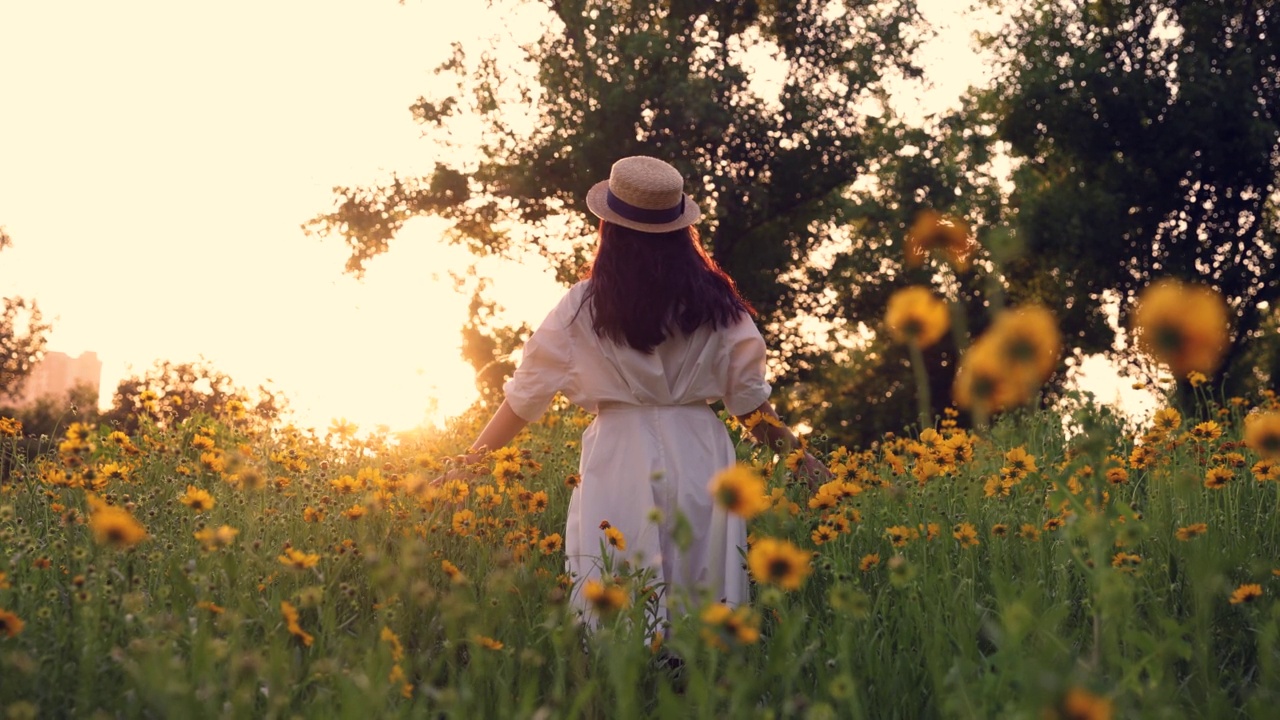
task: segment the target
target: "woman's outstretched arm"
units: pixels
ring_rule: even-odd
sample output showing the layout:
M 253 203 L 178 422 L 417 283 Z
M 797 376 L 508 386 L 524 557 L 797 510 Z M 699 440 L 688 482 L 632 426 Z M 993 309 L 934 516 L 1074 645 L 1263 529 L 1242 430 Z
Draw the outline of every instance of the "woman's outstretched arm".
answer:
M 433 485 L 455 477 L 465 472 L 465 468 L 482 460 L 487 453 L 505 446 L 529 423 L 514 412 L 505 399 L 480 434 L 464 454 L 457 457 L 459 467 L 434 480 Z
M 781 420 L 770 402 L 767 400 L 753 410 L 735 418 L 748 428 L 757 441 L 769 447 L 784 457 L 801 447 L 801 442 Z M 834 477 L 830 470 L 819 460 L 805 449 L 797 474 L 812 490 Z
M 506 446 L 529 423 L 514 412 L 509 404 L 504 400 L 475 441 L 470 446 L 463 457 L 468 464 L 478 461 L 483 458 L 484 454 Z

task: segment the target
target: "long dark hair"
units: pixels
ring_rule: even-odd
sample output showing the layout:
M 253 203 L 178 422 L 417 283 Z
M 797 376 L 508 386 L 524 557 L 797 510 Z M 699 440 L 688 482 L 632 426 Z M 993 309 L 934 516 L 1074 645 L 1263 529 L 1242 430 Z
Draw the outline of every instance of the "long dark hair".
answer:
M 591 281 L 587 294 L 593 313 L 593 328 L 597 335 L 648 353 L 674 332 L 688 334 L 710 322 L 714 328 L 727 327 L 739 319 L 743 313 L 755 315 L 754 309 L 738 292 L 733 281 L 702 248 L 697 232 L 692 226 L 665 233 L 647 233 L 602 220 L 596 254 L 589 271 Z

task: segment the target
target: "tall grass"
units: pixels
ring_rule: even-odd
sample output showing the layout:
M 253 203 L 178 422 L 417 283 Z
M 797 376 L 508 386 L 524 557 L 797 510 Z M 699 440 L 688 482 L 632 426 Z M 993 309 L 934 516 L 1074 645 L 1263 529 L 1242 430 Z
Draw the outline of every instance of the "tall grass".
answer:
M 1208 398 L 1174 430 L 1128 432 L 1107 414 L 1083 409 L 1067 428 L 1054 413 L 1018 411 L 976 435 L 943 423 L 918 437 L 889 437 L 867 449 L 822 448 L 839 478 L 817 494 L 788 481 L 783 464 L 744 441 L 739 456 L 770 478 L 770 508 L 750 521 L 751 538 L 778 537 L 812 552 L 812 571 L 797 591 L 757 582 L 748 616 L 760 631 L 739 635 L 695 597 L 689 614 L 659 635 L 647 618 L 640 567 L 614 567 L 630 601 L 590 631 L 568 601 L 573 583 L 553 534 L 562 532 L 585 415 L 562 407 L 531 428 L 467 487 L 429 488 L 442 459 L 470 440 L 480 419 L 470 415 L 434 436 L 356 438 L 340 427 L 324 437 L 290 430 L 255 431 L 235 413 L 190 419 L 172 428 L 147 424 L 134 436 L 78 426 L 34 457 L 17 452 L 18 438 L 2 439 L 9 473 L 0 486 L 0 708 L 10 717 L 654 717 L 1267 717 L 1280 700 L 1277 483 L 1260 481 L 1270 466 L 1241 443 L 1242 416 L 1255 404 L 1275 409 L 1275 397 L 1219 405 Z M 90 497 L 124 509 L 146 530 L 145 540 L 105 534 Z M 213 508 L 184 505 L 190 486 L 212 494 Z M 1213 467 L 1230 475 L 1217 490 L 1204 484 Z M 224 545 L 194 535 L 224 527 Z M 290 563 L 288 549 L 317 558 Z M 292 633 L 283 604 L 298 610 Z

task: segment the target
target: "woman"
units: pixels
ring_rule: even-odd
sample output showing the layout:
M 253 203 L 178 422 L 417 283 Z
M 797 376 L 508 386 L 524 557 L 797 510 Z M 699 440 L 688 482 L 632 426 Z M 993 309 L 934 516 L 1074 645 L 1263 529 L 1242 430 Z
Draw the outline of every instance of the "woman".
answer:
M 753 311 L 727 275 L 704 253 L 692 224 L 701 216 L 698 206 L 684 193 L 681 174 L 666 162 L 640 155 L 615 162 L 608 180 L 593 185 L 586 198 L 589 209 L 601 219 L 597 251 L 588 279 L 571 288 L 526 343 L 520 365 L 504 388 L 506 398 L 462 460 L 469 465 L 510 442 L 527 423 L 538 420 L 558 391 L 596 417 L 582 436 L 579 485 L 573 492 L 564 536 L 568 570 L 575 582 L 573 599 L 586 611 L 582 588 L 602 575 L 602 548 L 613 555 L 614 570 L 623 558 L 653 573 L 653 586 L 659 589 L 658 621 L 669 619 L 669 598 L 703 593 L 731 604 L 748 601 L 748 581 L 739 550 L 747 545 L 744 521 L 726 515 L 715 504 L 707 487 L 715 474 L 736 462 L 734 445 L 710 403 L 722 400 L 728 413 L 743 419 L 757 413 L 776 421 L 765 376 L 765 344 L 752 319 Z M 753 434 L 784 454 L 799 446 L 796 437 L 780 423 L 756 422 Z M 800 471 L 812 485 L 831 476 L 821 462 L 805 452 Z M 692 537 L 677 543 L 677 523 L 686 523 Z

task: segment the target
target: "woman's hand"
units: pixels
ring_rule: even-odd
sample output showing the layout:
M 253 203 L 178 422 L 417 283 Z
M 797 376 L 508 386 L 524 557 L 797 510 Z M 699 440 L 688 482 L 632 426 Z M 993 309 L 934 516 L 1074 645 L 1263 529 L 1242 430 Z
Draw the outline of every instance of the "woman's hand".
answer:
M 428 482 L 428 487 L 442 487 L 445 483 L 455 480 L 469 480 L 480 473 L 474 467 L 484 459 L 483 453 L 473 452 L 452 457 L 446 461 L 446 465 L 454 465 L 450 470 Z
M 808 451 L 805 451 L 797 465 L 794 475 L 798 478 L 805 481 L 811 491 L 815 491 L 823 484 L 833 479 L 834 475 L 822 462 Z

